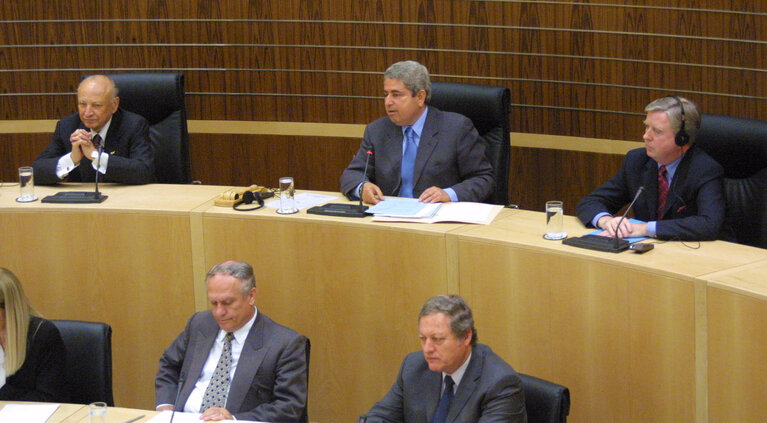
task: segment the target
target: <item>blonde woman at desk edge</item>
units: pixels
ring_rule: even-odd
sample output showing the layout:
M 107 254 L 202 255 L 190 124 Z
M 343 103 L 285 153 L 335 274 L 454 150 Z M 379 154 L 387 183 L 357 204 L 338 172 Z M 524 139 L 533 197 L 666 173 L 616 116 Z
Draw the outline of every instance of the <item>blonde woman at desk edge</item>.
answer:
M 17 401 L 65 402 L 66 394 L 64 367 L 66 357 L 65 349 L 59 332 L 53 323 L 38 316 L 30 304 L 17 277 L 10 270 L 0 267 L 0 347 L 0 400 Z

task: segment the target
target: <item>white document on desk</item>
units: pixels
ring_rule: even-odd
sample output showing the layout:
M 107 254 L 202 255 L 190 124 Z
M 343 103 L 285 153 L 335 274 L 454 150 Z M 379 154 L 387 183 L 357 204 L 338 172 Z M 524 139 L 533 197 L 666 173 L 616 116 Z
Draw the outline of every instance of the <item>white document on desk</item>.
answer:
M 0 411 L 0 422 L 11 422 L 40 423 L 45 423 L 55 412 L 58 408 L 60 404 L 6 404 Z
M 319 205 L 324 204 L 339 198 L 338 196 L 332 196 L 313 193 L 299 193 L 294 196 L 295 204 L 299 210 L 306 209 Z M 279 209 L 280 205 L 279 197 L 274 200 L 265 203 L 265 206 L 272 208 Z
M 488 225 L 494 220 L 503 207 L 499 205 L 469 202 L 452 202 L 443 204 L 432 218 L 408 218 L 394 217 L 374 216 L 372 220 L 382 222 L 400 222 L 423 223 L 431 223 L 448 222 L 478 224 Z
M 200 417 L 201 413 L 194 413 L 176 412 L 173 418 L 173 423 L 201 423 Z M 146 423 L 169 423 L 171 417 L 172 411 L 163 411 L 150 419 Z M 224 422 L 252 423 L 265 423 L 263 422 L 257 422 L 245 420 L 221 420 Z

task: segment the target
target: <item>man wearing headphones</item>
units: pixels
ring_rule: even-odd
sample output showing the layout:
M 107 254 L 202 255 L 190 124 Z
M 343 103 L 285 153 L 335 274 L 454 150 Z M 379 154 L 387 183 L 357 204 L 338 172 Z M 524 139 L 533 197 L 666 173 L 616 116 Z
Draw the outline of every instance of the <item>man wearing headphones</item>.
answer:
M 702 150 L 695 147 L 695 135 L 700 127 L 701 115 L 696 105 L 685 98 L 673 96 L 667 96 L 651 102 L 646 108 L 645 129 L 643 139 L 646 147 L 629 151 L 618 174 L 584 198 L 577 205 L 576 214 L 583 223 L 605 230 L 600 234 L 607 236 L 630 237 L 648 236 L 663 239 L 686 240 L 712 240 L 718 237 L 722 228 L 725 215 L 725 201 L 723 187 L 723 168 Z M 620 216 L 614 216 L 620 209 L 631 202 L 640 187 L 644 187 L 644 193 L 639 196 L 633 208 L 634 216 L 645 223 L 633 223 L 625 218 L 618 228 Z

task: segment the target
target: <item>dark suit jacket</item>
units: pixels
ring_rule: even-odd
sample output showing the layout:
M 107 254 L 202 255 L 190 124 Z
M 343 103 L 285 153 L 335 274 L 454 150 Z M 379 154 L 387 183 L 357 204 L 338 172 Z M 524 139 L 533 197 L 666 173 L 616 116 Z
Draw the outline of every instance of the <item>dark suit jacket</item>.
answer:
M 483 201 L 493 192 L 495 183 L 492 166 L 485 155 L 485 144 L 469 119 L 459 114 L 441 111 L 434 107 L 429 107 L 428 112 L 420 140 L 414 170 L 414 182 L 413 193 L 416 198 L 426 189 L 432 186 L 454 189 L 460 201 Z M 367 125 L 360 149 L 340 178 L 341 192 L 351 198 L 356 197 L 355 189 L 362 181 L 368 151 L 373 151 L 374 155 L 370 159 L 367 180 L 379 186 L 385 196 L 395 196 L 399 193 L 401 182 L 402 143 L 403 139 L 402 127 L 395 125 L 387 116 Z
M 245 342 L 231 385 L 225 408 L 238 419 L 274 422 L 297 422 L 301 420 L 307 401 L 308 366 L 305 353 L 306 338 L 278 324 L 259 311 Z M 155 383 L 156 404 L 174 404 L 174 409 L 182 410 L 199 377 L 220 328 L 209 311 L 195 313 L 190 319 L 185 329 L 164 353 L 160 361 Z M 177 395 L 180 376 L 183 381 L 178 401 L 174 403 Z
M 473 349 L 471 359 L 448 410 L 447 423 L 482 422 L 522 423 L 527 421 L 524 396 L 521 380 L 516 372 L 487 346 L 479 343 Z M 373 406 L 366 416 L 368 423 L 388 422 L 407 423 L 431 423 L 439 401 L 443 373 L 430 370 L 422 352 L 416 352 L 408 355 L 403 362 L 396 381 L 384 398 Z
M 703 151 L 693 145 L 684 155 L 677 169 L 669 191 L 662 220 L 658 220 L 656 228 L 658 238 L 663 239 L 694 240 L 713 240 L 719 236 L 725 216 L 725 203 L 723 187 L 723 168 Z M 657 209 L 658 199 L 658 164 L 646 154 L 645 147 L 630 151 L 617 175 L 580 201 L 575 212 L 583 223 L 588 225 L 597 214 L 605 211 L 614 214 L 631 202 L 639 187 L 644 186 L 645 190 L 638 199 L 633 209 L 634 217 L 644 221 L 656 221 L 658 217 Z
M 6 383 L 0 390 L 0 400 L 13 401 L 68 402 L 65 373 L 66 351 L 60 333 L 54 324 L 47 320 L 33 316 L 30 320 L 27 348 L 27 352 L 24 362 L 17 372 L 6 379 Z
M 143 117 L 119 108 L 113 116 L 106 138 L 103 151 L 110 155 L 106 174 L 99 176 L 99 182 L 113 182 L 129 184 L 146 184 L 154 181 L 153 148 L 149 135 L 149 125 Z M 55 184 L 62 181 L 56 176 L 56 167 L 59 159 L 71 151 L 70 135 L 77 129 L 87 129 L 76 113 L 59 121 L 50 144 L 40 155 L 33 164 L 35 182 L 40 185 Z M 67 182 L 95 182 L 95 171 L 90 160 L 84 157 L 79 166 L 68 175 Z

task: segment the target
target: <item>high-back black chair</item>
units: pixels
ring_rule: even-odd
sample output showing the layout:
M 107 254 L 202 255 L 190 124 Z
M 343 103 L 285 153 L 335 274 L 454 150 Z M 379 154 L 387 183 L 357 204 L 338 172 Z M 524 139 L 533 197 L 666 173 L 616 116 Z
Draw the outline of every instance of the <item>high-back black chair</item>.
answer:
M 69 392 L 69 402 L 80 404 L 88 404 L 94 402 L 105 402 L 110 406 L 114 406 L 112 381 L 111 327 L 107 324 L 103 323 L 68 320 L 52 320 L 60 332 L 67 353 L 66 364 L 66 373 Z
M 764 248 L 767 248 L 767 122 L 720 115 L 704 114 L 701 121 L 701 127 L 694 141 L 724 168 L 725 176 L 724 186 L 727 205 L 726 224 L 733 230 L 738 243 Z
M 184 99 L 184 75 L 175 73 L 127 73 L 107 75 L 114 80 L 119 90 L 120 107 L 144 117 L 150 125 L 150 136 L 154 149 L 155 180 L 159 183 L 168 183 L 185 184 L 191 182 L 191 178 L 187 121 Z
M 565 423 L 569 414 L 570 406 L 570 396 L 568 388 L 542 379 L 520 373 L 524 392 L 528 423 Z
M 441 110 L 459 113 L 469 118 L 485 141 L 486 149 L 486 154 L 494 170 L 496 189 L 485 202 L 496 204 L 505 205 L 509 203 L 508 194 L 510 155 L 510 90 L 505 87 L 445 82 L 432 82 L 432 95 L 429 104 Z

